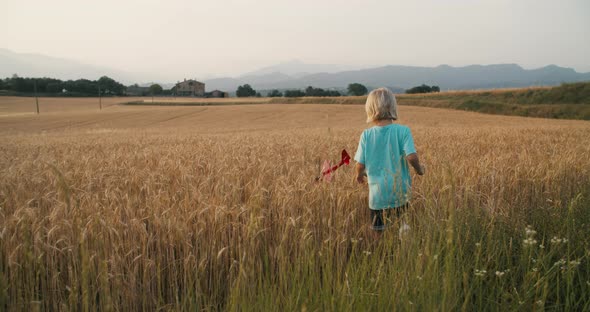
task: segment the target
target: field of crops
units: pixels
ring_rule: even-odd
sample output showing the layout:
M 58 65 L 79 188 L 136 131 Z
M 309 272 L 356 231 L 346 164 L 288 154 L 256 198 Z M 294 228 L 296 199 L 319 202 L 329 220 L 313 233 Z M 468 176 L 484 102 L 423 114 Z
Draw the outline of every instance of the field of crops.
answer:
M 412 230 L 400 237 L 397 224 L 377 239 L 370 233 L 366 186 L 354 184 L 352 166 L 340 168 L 332 184 L 313 182 L 324 160 L 338 161 L 342 148 L 353 154 L 366 123 L 362 105 L 271 104 L 180 107 L 129 106 L 116 104 L 130 99 L 108 99 L 99 111 L 97 99 L 41 99 L 41 115 L 34 114 L 34 98 L 0 98 L 0 310 L 199 310 L 306 311 L 561 310 L 590 310 L 590 123 L 586 121 L 556 120 L 500 116 L 422 107 L 400 106 L 399 122 L 411 127 L 417 148 L 427 168 L 426 176 L 414 176 L 412 207 L 403 217 Z

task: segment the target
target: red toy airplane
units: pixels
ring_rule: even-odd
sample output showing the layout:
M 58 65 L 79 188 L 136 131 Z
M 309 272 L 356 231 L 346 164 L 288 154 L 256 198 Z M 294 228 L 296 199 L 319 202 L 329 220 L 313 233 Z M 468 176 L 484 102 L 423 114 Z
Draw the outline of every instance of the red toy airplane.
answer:
M 322 172 L 321 176 L 316 178 L 316 181 L 318 181 L 325 176 L 335 171 L 341 166 L 345 164 L 348 165 L 350 162 L 351 157 L 349 155 L 345 149 L 343 149 L 341 155 L 341 160 L 339 164 L 335 165 L 330 168 L 326 169 Z

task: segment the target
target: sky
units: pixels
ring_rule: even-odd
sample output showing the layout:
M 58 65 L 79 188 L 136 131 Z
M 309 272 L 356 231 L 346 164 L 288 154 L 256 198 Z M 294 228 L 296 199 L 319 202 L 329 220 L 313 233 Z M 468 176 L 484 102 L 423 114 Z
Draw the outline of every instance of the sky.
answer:
M 411 1 L 376 0 L 303 0 L 293 1 L 271 0 L 244 1 L 234 0 L 189 1 L 181 0 L 155 1 L 102 0 L 98 1 L 74 0 L 33 1 L 1 0 L 0 23 L 0 47 L 22 53 L 37 53 L 130 72 L 146 73 L 156 78 L 166 76 L 194 77 L 233 76 L 267 66 L 296 59 L 306 63 L 333 64 L 360 67 L 391 65 L 435 66 L 442 64 L 457 66 L 476 64 L 516 63 L 526 68 L 536 68 L 551 64 L 573 68 L 580 72 L 590 72 L 590 0 L 576 0 L 433 0 Z

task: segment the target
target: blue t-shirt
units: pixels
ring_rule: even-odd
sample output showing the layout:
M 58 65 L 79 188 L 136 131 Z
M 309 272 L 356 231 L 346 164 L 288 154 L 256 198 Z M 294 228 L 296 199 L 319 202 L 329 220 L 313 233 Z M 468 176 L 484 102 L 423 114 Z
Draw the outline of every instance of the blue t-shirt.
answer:
M 368 179 L 369 191 L 369 208 L 376 210 L 399 207 L 405 204 L 409 201 L 411 194 L 411 178 L 408 165 L 405 156 L 416 152 L 412 136 L 410 130 L 407 126 L 396 124 L 392 124 L 384 126 L 375 126 L 367 129 L 362 133 L 357 151 L 354 158 L 359 163 L 364 164 Z

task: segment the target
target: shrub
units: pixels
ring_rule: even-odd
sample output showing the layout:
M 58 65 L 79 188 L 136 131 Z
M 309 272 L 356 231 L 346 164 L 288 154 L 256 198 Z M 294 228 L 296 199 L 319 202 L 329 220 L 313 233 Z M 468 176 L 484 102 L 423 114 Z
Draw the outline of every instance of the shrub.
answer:
M 425 84 L 422 84 L 422 85 L 414 87 L 410 89 L 406 90 L 407 95 L 408 94 L 427 93 L 436 92 L 440 92 L 440 88 L 437 86 L 429 86 Z

